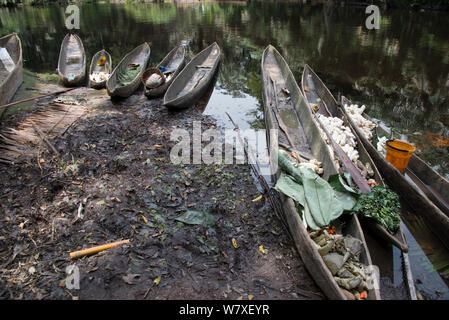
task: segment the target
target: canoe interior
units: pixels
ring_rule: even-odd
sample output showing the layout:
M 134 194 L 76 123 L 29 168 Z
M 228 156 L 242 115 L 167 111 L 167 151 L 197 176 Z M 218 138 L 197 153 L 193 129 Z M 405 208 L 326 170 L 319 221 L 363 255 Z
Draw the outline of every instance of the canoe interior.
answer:
M 21 41 L 16 32 L 0 38 L 0 49 L 2 52 L 2 56 L 0 60 L 0 105 L 8 104 L 13 97 L 23 80 L 23 65 Z M 0 109 L 0 117 L 5 110 L 6 109 Z
M 160 86 L 156 88 L 150 89 L 145 89 L 145 94 L 148 96 L 159 96 L 165 93 L 165 92 L 177 76 L 181 71 L 184 66 L 185 62 L 185 47 L 181 45 L 176 47 L 170 51 L 167 55 L 157 66 L 157 68 L 162 66 L 169 70 L 176 70 L 172 74 L 170 79 Z
M 340 118 L 344 121 L 344 125 L 352 128 L 334 97 L 322 81 L 310 67 L 307 64 L 304 69 L 302 80 L 302 89 L 306 102 L 310 105 L 315 104 L 320 107 L 317 112 L 327 117 L 331 116 Z M 391 234 L 384 228 L 380 224 L 376 223 L 370 218 L 360 217 L 359 219 L 363 226 L 379 238 L 393 244 L 406 253 L 408 250 L 408 246 L 403 235 L 401 227 L 398 230 L 394 235 Z M 358 137 L 358 132 L 352 130 L 356 138 L 357 144 L 357 149 L 360 161 L 364 164 L 369 163 L 374 171 L 374 178 L 380 185 L 385 185 L 385 182 L 373 160 Z
M 119 63 L 114 69 L 106 84 L 107 89 L 109 95 L 114 96 L 128 97 L 138 88 L 141 83 L 140 79 L 147 66 L 150 56 L 150 48 L 147 43 L 143 43 L 143 44 L 137 47 L 127 54 Z M 140 66 L 140 72 L 136 76 L 131 82 L 124 86 L 119 83 L 117 78 L 123 71 L 127 69 L 130 64 L 135 64 Z
M 209 83 L 212 79 L 218 66 L 219 60 L 220 60 L 221 50 L 217 43 L 213 43 L 195 56 L 185 67 L 176 78 L 169 87 L 164 97 L 164 105 L 177 107 L 193 102 L 194 98 L 199 98 L 206 89 Z
M 353 122 L 347 117 L 352 128 L 357 134 L 358 138 L 362 143 L 388 183 L 390 187 L 401 195 L 401 196 L 413 210 L 416 214 L 423 217 L 429 227 L 448 249 L 449 247 L 449 218 L 437 205 L 433 203 L 417 185 L 412 183 L 386 160 L 383 154 L 379 153 L 372 143 L 364 136 Z M 351 104 L 349 100 L 342 96 L 342 106 L 346 103 Z M 384 131 L 380 127 L 378 131 L 381 135 Z M 364 114 L 365 118 L 370 119 L 366 114 Z
M 112 60 L 111 56 L 106 50 L 102 49 L 96 53 L 95 54 L 92 58 L 92 59 L 89 70 L 89 75 L 90 75 L 94 72 L 104 72 L 110 74 L 112 71 Z M 89 78 L 89 86 L 92 87 L 97 88 L 104 87 L 107 80 L 96 82 L 98 81 L 94 81 Z M 102 57 L 106 57 L 106 61 L 104 65 L 100 66 L 97 64 Z
M 65 84 L 77 84 L 84 80 L 86 69 L 86 57 L 84 48 L 83 44 L 81 40 L 77 35 L 73 34 L 67 34 L 64 38 L 61 47 L 58 65 L 58 72 L 61 79 Z
M 279 142 L 288 143 L 284 133 L 279 128 L 275 113 L 276 105 L 297 150 L 311 153 L 322 162 L 326 177 L 337 172 L 335 167 L 331 165 L 332 161 L 326 153 L 316 153 L 322 150 L 323 146 L 319 147 L 317 143 L 317 128 L 311 125 L 312 115 L 306 104 L 299 88 L 290 69 L 284 59 L 274 47 L 269 46 L 265 49 L 262 59 L 262 71 L 264 112 L 270 150 L 275 150 L 278 142 L 273 140 L 278 138 Z M 293 199 L 281 195 L 283 206 L 290 230 L 294 239 L 295 245 L 310 274 L 329 299 L 346 299 L 315 247 L 297 211 Z M 340 218 L 345 220 L 344 234 L 353 236 L 361 240 L 364 245 L 360 257 L 360 261 L 368 266 L 372 264 L 361 227 L 355 215 L 347 215 Z M 381 299 L 378 290 L 370 290 L 369 299 Z M 278 178 L 280 172 L 273 169 L 274 181 Z M 278 137 L 272 133 L 271 129 L 278 129 Z M 289 91 L 291 99 L 285 94 L 284 87 Z M 275 88 L 272 79 L 276 85 Z

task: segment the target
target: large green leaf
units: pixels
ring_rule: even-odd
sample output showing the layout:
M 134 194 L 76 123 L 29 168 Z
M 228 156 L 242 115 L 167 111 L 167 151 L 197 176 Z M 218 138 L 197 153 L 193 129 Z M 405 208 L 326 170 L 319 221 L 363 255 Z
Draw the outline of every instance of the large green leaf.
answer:
M 190 210 L 188 211 L 187 211 L 183 214 L 175 219 L 175 220 L 188 224 L 192 224 L 196 225 L 200 224 L 209 227 L 213 226 L 215 224 L 215 220 L 213 215 L 207 212 L 203 211 L 198 211 Z
M 321 229 L 315 222 L 310 212 L 310 210 L 305 199 L 304 191 L 304 187 L 296 182 L 291 176 L 281 173 L 279 178 L 274 189 L 282 193 L 291 198 L 301 205 L 301 209 L 303 214 L 303 217 L 309 227 L 314 230 L 318 230 Z
M 299 203 L 304 209 L 304 215 L 307 225 L 314 230 L 320 229 L 330 224 L 330 222 L 336 219 L 346 210 L 351 210 L 357 201 L 353 195 L 354 191 L 348 187 L 346 188 L 342 182 L 333 178 L 332 182 L 337 190 L 332 187 L 330 183 L 323 179 L 312 170 L 308 168 L 295 167 L 288 158 L 279 152 L 278 162 L 280 167 L 291 176 L 281 174 L 274 188 L 276 190 L 290 197 Z

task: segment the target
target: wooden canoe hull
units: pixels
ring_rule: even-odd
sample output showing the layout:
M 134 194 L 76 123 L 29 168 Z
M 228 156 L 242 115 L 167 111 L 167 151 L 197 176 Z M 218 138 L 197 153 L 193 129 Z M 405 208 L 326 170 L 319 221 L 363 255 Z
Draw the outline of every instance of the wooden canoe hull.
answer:
M 409 161 L 406 172 L 417 185 L 434 204 L 448 216 L 449 216 L 449 181 L 439 174 L 419 157 L 415 154 L 413 154 Z
M 167 90 L 176 77 L 177 77 L 182 70 L 185 64 L 185 47 L 181 45 L 181 46 L 176 47 L 170 51 L 167 55 L 157 66 L 158 69 L 160 66 L 169 67 L 175 64 L 177 65 L 176 71 L 173 74 L 170 80 L 165 82 L 165 83 L 156 88 L 150 89 L 145 89 L 145 95 L 150 98 L 151 97 L 158 97 L 163 95 Z
M 61 45 L 59 58 L 58 63 L 58 75 L 60 79 L 64 86 L 69 87 L 78 86 L 83 84 L 85 80 L 86 72 L 86 56 L 82 40 L 75 34 L 67 34 L 64 38 Z M 67 64 L 68 48 L 70 42 L 77 44 L 76 49 L 80 51 L 81 57 L 80 62 L 76 64 Z
M 138 89 L 141 84 L 141 79 L 142 75 L 145 70 L 149 60 L 151 51 L 149 45 L 146 43 L 144 43 L 134 49 L 127 54 L 114 69 L 106 83 L 107 93 L 112 97 L 118 97 L 125 98 L 130 96 Z M 118 74 L 123 70 L 128 67 L 130 63 L 137 63 L 143 65 L 140 71 L 132 81 L 128 84 L 124 86 L 120 86 L 117 79 Z
M 20 39 L 16 33 L 14 33 L 0 38 L 0 47 L 6 46 L 8 52 L 13 60 L 15 64 L 14 68 L 6 77 L 0 84 L 0 106 L 6 104 L 11 100 L 23 81 L 23 67 L 22 48 Z M 0 117 L 5 110 L 3 107 L 0 111 Z
M 382 154 L 378 152 L 376 148 L 365 137 L 347 114 L 343 108 L 341 108 L 358 137 L 393 190 L 399 193 L 403 199 L 407 202 L 412 210 L 418 215 L 422 216 L 426 221 L 429 227 L 448 249 L 449 247 L 449 217 L 442 212 L 416 185 L 412 184 L 394 167 L 388 162 Z M 342 97 L 343 103 L 350 102 L 344 97 Z
M 92 58 L 89 70 L 89 76 L 92 74 L 100 58 L 104 56 L 105 57 L 108 64 L 108 69 L 107 67 L 106 72 L 110 74 L 112 70 L 112 60 L 111 56 L 106 50 L 102 49 L 103 50 L 98 51 Z M 107 80 L 101 81 L 99 82 L 91 80 L 90 77 L 89 78 L 88 83 L 89 87 L 97 89 L 101 89 L 105 88 Z
M 185 108 L 190 106 L 205 93 L 208 88 L 209 83 L 211 82 L 220 62 L 221 50 L 217 43 L 214 43 L 203 50 L 194 57 L 184 68 L 174 80 L 166 91 L 163 104 L 168 108 L 177 109 Z M 205 62 L 208 68 L 202 74 L 199 79 L 195 78 L 199 67 L 203 65 Z
M 310 66 L 306 65 L 302 77 L 302 90 L 305 100 L 310 107 L 316 101 L 309 101 L 308 96 L 320 98 L 324 103 L 316 103 L 320 106 L 318 113 L 328 116 L 337 117 L 343 120 L 345 125 L 351 128 L 357 140 L 357 150 L 359 154 L 359 158 L 364 164 L 369 162 L 374 172 L 374 179 L 381 184 L 385 183 L 374 161 L 371 157 L 369 153 L 361 142 L 357 132 L 353 128 L 344 115 L 339 107 L 337 102 L 332 94 L 322 81 L 311 68 Z M 370 231 L 377 238 L 388 242 L 394 245 L 404 252 L 408 252 L 408 246 L 400 226 L 395 235 L 391 235 L 388 231 L 379 224 L 368 218 L 359 218 L 363 228 Z M 313 121 L 317 127 L 320 125 Z M 325 152 L 330 153 L 327 148 Z
M 300 125 L 296 129 L 300 134 L 294 135 L 294 127 L 289 128 L 289 133 L 295 138 L 295 146 L 300 150 L 305 148 L 300 145 L 311 141 L 310 150 L 313 155 L 322 162 L 325 170 L 324 177 L 336 173 L 335 168 L 326 164 L 333 161 L 324 153 L 315 153 L 321 151 L 322 144 L 315 142 L 320 135 L 315 135 L 317 128 L 310 124 L 312 115 L 305 102 L 301 92 L 288 65 L 276 49 L 270 45 L 265 49 L 262 59 L 262 93 L 266 126 L 268 131 L 279 128 L 271 107 L 274 102 L 272 85 L 269 78 L 277 75 L 277 80 L 284 78 L 284 82 L 279 81 L 279 85 L 288 89 L 291 97 L 291 103 L 282 105 L 281 112 L 291 111 L 290 115 Z M 296 247 L 307 269 L 319 287 L 329 299 L 346 300 L 346 298 L 319 254 L 302 221 L 297 211 L 293 200 L 281 194 L 281 199 L 286 219 Z M 361 227 L 356 216 L 351 214 L 347 222 L 346 232 L 361 240 L 363 244 L 363 249 L 359 259 L 366 265 L 372 265 L 371 259 Z M 378 290 L 370 290 L 369 299 L 381 299 Z M 267 135 L 270 150 L 275 142 Z M 275 179 L 279 177 L 279 171 L 274 171 Z M 304 132 L 306 136 L 301 138 Z M 301 140 L 305 137 L 307 141 Z

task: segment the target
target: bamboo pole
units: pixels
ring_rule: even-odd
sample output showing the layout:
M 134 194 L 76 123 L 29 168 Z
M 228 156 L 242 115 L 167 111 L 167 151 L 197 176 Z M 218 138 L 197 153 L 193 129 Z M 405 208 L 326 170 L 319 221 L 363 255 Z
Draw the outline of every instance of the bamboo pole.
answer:
M 130 239 L 126 240 L 110 243 L 104 245 L 96 246 L 91 248 L 85 249 L 79 251 L 71 252 L 69 256 L 73 259 L 79 258 L 84 256 L 89 255 L 95 254 L 108 249 L 122 244 L 129 243 L 130 243 Z
M 77 89 L 74 87 L 72 88 L 68 88 L 54 92 L 49 93 L 35 97 L 33 97 L 25 99 L 19 101 L 11 102 L 11 103 L 0 106 L 0 110 L 7 108 L 14 105 L 30 101 L 36 100 L 49 96 L 67 92 L 72 90 Z

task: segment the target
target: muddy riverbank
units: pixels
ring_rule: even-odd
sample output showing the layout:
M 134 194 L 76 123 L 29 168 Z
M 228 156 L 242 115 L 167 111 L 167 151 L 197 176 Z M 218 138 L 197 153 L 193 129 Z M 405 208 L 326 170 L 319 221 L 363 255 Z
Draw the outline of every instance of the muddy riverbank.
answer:
M 170 132 L 175 126 L 191 130 L 193 120 L 201 121 L 203 130 L 216 126 L 215 120 L 193 108 L 172 114 L 156 100 L 149 100 L 139 92 L 124 101 L 111 101 L 104 90 L 80 88 L 58 97 L 51 97 L 31 106 L 29 111 L 14 114 L 7 118 L 4 126 L 18 128 L 30 116 L 48 110 L 51 103 L 57 101 L 85 107 L 85 112 L 57 135 L 44 131 L 60 156 L 56 156 L 42 140 L 31 154 L 24 155 L 17 164 L 0 166 L 2 178 L 0 183 L 2 216 L 0 226 L 0 298 L 13 299 L 323 299 L 322 295 L 308 274 L 281 224 L 263 198 L 253 202 L 260 194 L 248 165 L 174 165 L 169 161 L 170 149 L 176 143 L 170 140 Z M 74 261 L 70 259 L 69 252 L 123 239 L 130 239 L 130 245 L 124 245 Z M 182 223 L 175 219 L 190 210 L 209 212 L 214 218 L 214 224 L 206 226 Z M 66 267 L 76 265 L 80 272 L 80 290 L 68 289 L 66 285 Z

